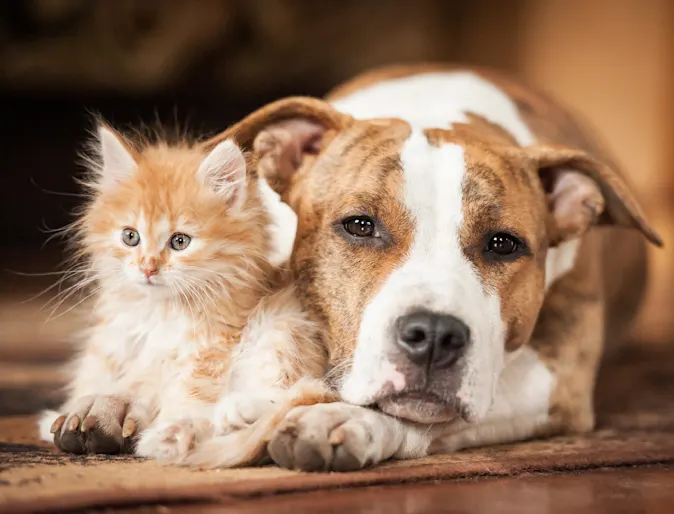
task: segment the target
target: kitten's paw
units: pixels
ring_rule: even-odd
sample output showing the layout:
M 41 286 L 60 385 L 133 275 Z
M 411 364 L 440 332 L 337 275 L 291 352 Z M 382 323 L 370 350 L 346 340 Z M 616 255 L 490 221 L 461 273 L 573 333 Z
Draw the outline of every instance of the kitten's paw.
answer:
M 65 414 L 61 414 L 53 423 L 50 431 L 54 434 L 54 444 L 63 451 L 78 454 L 92 453 L 107 454 L 129 453 L 133 452 L 133 444 L 136 436 L 149 422 L 149 411 L 140 405 L 133 404 L 126 398 L 119 396 L 93 395 L 80 398 L 69 403 Z
M 255 422 L 266 413 L 273 409 L 276 404 L 281 400 L 281 392 L 271 389 L 267 391 L 253 393 L 235 392 L 231 393 L 221 398 L 216 406 L 213 419 L 213 423 L 218 434 L 223 435 L 238 430 L 244 429 Z
M 147 430 L 141 434 L 136 450 L 136 454 L 164 461 L 179 461 L 186 457 L 195 444 L 196 432 L 194 424 L 189 419 L 182 419 L 177 421 L 167 422 L 152 426 Z

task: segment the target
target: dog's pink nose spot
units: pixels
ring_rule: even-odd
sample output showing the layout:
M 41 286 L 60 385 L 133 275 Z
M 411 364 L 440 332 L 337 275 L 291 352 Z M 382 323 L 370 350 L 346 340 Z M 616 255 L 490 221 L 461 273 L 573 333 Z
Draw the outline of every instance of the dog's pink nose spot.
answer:
M 401 373 L 396 371 L 393 375 L 393 380 L 391 380 L 395 390 L 398 392 L 402 391 L 406 386 L 406 380 L 405 376 Z
M 390 382 L 393 386 L 396 392 L 402 391 L 406 386 L 406 380 L 405 375 L 397 370 L 396 366 L 391 363 L 386 363 L 382 372 L 384 378 L 384 382 Z

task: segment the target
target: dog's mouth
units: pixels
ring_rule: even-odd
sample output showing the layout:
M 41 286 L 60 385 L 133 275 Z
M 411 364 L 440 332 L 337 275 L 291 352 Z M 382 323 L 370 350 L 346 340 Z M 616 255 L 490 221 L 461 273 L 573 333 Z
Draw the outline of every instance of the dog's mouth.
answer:
M 460 414 L 454 406 L 449 404 L 438 396 L 430 392 L 422 391 L 415 391 L 387 396 L 378 400 L 377 405 L 384 413 L 418 423 L 429 424 L 434 423 L 449 422 L 461 417 Z

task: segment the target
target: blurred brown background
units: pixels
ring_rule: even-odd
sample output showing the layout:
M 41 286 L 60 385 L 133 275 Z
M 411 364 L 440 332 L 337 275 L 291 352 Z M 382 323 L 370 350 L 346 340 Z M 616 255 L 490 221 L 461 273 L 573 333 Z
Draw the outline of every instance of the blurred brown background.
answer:
M 117 127 L 160 118 L 170 124 L 176 119 L 201 132 L 216 132 L 264 103 L 288 94 L 321 95 L 339 82 L 370 67 L 388 63 L 427 60 L 464 61 L 512 70 L 555 94 L 594 125 L 623 164 L 653 222 L 666 240 L 666 250 L 652 251 L 653 275 L 647 303 L 638 331 L 639 341 L 668 343 L 674 334 L 673 295 L 674 261 L 674 2 L 667 0 L 321 0 L 26 0 L 0 2 L 0 162 L 2 193 L 0 220 L 1 269 L 0 341 L 32 341 L 41 344 L 65 337 L 69 329 L 68 314 L 44 326 L 49 310 L 38 310 L 49 296 L 19 304 L 56 277 L 23 277 L 3 271 L 53 270 L 63 248 L 57 240 L 41 248 L 47 237 L 43 229 L 65 225 L 79 200 L 73 177 L 77 172 L 76 155 L 91 124 L 88 111 L 98 111 Z M 14 363 L 12 373 L 22 376 Z

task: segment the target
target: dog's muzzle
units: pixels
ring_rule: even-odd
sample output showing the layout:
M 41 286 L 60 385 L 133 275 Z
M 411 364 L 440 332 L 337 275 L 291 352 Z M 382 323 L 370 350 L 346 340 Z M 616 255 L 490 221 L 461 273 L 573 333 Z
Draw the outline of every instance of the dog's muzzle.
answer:
M 395 323 L 396 350 L 397 355 L 391 357 L 397 368 L 405 377 L 405 389 L 380 396 L 377 403 L 380 409 L 389 414 L 422 423 L 445 422 L 462 416 L 461 407 L 454 397 L 459 385 L 462 372 L 461 359 L 470 343 L 470 329 L 463 321 L 451 315 L 422 310 L 402 316 Z

